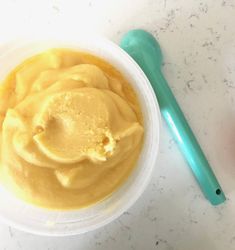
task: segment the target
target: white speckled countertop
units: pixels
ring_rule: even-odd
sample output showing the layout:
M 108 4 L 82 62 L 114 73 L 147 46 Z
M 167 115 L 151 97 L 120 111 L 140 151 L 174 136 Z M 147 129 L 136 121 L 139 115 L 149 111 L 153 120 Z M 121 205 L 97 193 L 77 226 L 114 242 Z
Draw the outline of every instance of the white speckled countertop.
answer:
M 117 220 L 101 229 L 83 235 L 63 238 L 40 237 L 24 233 L 4 225 L 0 225 L 0 250 L 107 250 L 141 250 L 145 249 L 150 250 L 230 250 L 235 249 L 235 25 L 235 0 L 138 0 L 132 1 L 122 0 L 64 1 L 60 0 L 34 1 L 0 0 L 0 43 L 26 33 L 34 34 L 48 32 L 83 32 L 90 30 L 103 34 L 117 43 L 123 34 L 131 28 L 144 28 L 152 32 L 161 44 L 165 57 L 164 73 L 170 84 L 209 160 L 221 183 L 228 199 L 226 203 L 217 207 L 212 207 L 202 194 L 174 141 L 163 122 L 159 158 L 151 182 L 145 192 L 135 205 Z

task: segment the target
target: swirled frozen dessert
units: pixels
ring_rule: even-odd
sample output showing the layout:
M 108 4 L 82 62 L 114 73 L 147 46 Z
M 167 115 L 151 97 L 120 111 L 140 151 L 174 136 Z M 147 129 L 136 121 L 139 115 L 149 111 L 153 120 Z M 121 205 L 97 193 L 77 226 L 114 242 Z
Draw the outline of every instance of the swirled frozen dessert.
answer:
M 137 162 L 140 153 L 143 135 L 140 106 L 132 88 L 119 71 L 105 61 L 95 56 L 83 52 L 64 49 L 52 49 L 28 59 L 15 68 L 0 85 L 0 141 L 1 145 L 0 170 L 0 183 L 21 199 L 38 206 L 51 209 L 76 209 L 90 205 L 105 198 L 124 182 Z

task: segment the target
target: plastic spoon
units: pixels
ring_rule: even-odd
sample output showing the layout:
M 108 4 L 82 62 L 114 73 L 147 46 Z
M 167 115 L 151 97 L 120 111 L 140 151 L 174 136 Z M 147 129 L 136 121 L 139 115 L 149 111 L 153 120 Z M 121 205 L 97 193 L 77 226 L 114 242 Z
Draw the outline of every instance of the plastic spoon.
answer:
M 208 162 L 192 131 L 189 126 L 182 111 L 181 110 L 161 71 L 161 67 L 163 58 L 159 44 L 151 34 L 143 30 L 132 30 L 123 36 L 120 45 L 139 65 L 145 73 L 149 80 L 154 90 L 158 100 L 162 114 L 171 130 L 195 176 L 196 179 L 200 186 L 202 191 L 207 199 L 214 205 L 222 203 L 226 200 L 225 196 Z

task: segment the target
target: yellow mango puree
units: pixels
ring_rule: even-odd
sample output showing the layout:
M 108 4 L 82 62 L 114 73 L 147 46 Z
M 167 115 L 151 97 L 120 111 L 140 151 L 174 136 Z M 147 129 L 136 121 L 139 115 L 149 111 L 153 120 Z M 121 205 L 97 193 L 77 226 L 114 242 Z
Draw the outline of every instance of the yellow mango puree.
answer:
M 75 209 L 87 206 L 103 199 L 114 191 L 117 187 L 121 185 L 128 176 L 136 163 L 141 149 L 143 130 L 140 107 L 133 89 L 118 70 L 105 61 L 95 56 L 79 51 L 64 49 L 51 49 L 25 61 L 14 69 L 0 85 L 0 141 L 1 145 L 0 170 L 0 182 L 9 190 L 20 198 L 35 205 L 50 209 Z

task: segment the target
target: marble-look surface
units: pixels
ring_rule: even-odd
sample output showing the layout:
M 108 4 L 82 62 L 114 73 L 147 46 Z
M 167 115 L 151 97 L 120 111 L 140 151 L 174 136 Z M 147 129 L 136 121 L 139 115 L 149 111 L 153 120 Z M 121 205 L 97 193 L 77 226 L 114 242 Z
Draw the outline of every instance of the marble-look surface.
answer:
M 106 0 L 74 1 L 34 1 L 0 0 L 0 39 L 2 43 L 25 33 L 38 34 L 49 32 L 82 32 L 89 30 L 103 34 L 115 42 L 119 41 L 123 33 L 133 28 L 144 28 L 152 32 L 161 44 L 165 57 L 164 73 L 170 84 L 190 123 L 219 179 L 228 198 L 226 203 L 217 207 L 213 207 L 205 200 L 175 143 L 168 131 L 164 122 L 162 127 L 160 151 L 157 164 L 150 185 L 136 204 L 117 220 L 101 229 L 83 235 L 63 238 L 40 237 L 24 233 L 4 225 L 0 225 L 0 250 L 98 250 L 102 249 L 113 250 L 143 250 L 199 250 L 230 250 L 235 249 L 235 25 L 235 0 L 138 0 L 132 1 L 122 0 L 110 1 Z

